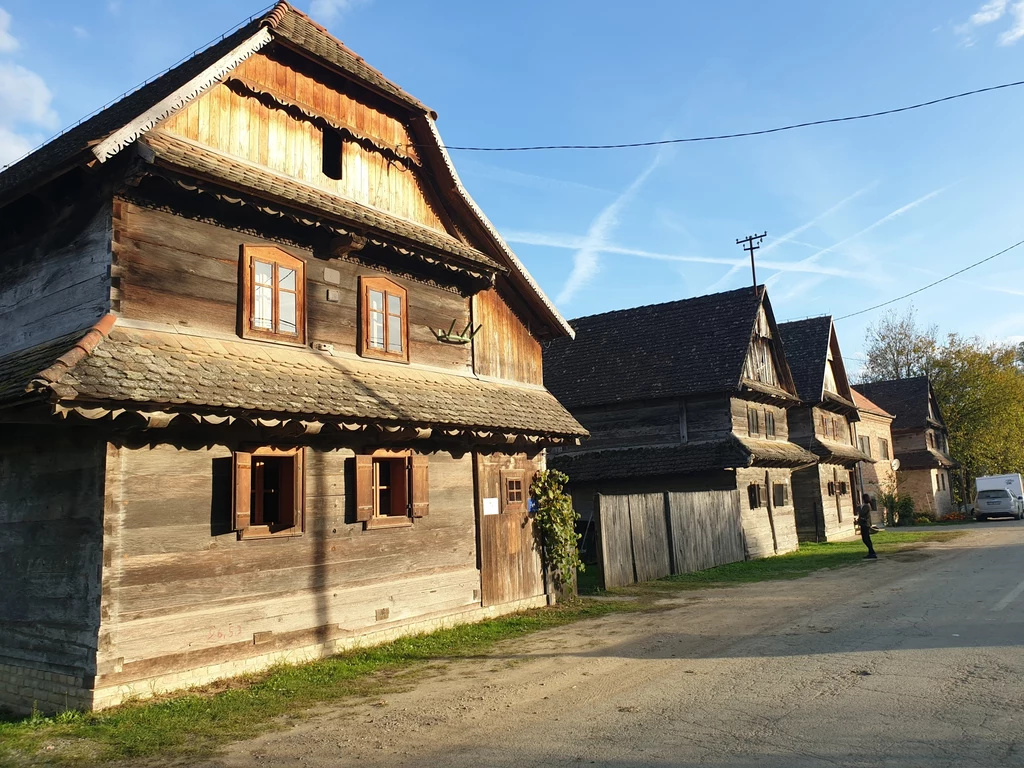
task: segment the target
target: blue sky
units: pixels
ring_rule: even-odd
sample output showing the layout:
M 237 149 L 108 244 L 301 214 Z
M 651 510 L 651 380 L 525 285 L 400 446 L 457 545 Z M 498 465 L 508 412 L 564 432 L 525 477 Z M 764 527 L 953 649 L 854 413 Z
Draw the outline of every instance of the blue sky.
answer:
M 839 316 L 894 297 L 1024 239 L 1023 87 L 892 117 L 732 141 L 600 152 L 452 153 L 466 185 L 567 318 L 748 285 L 751 275 L 735 239 L 768 230 L 757 277 L 767 281 L 779 320 L 829 313 Z M 399 84 L 438 111 L 441 134 L 451 146 L 622 142 L 739 131 L 882 109 L 1022 78 L 1024 59 L 1024 0 L 861 0 L 855 3 L 762 0 L 595 2 L 413 2 L 409 0 L 300 0 L 297 4 Z M 263 6 L 238 0 L 0 0 L 0 163 L 7 162 L 44 138 L 192 52 Z M 920 320 L 951 330 L 1001 340 L 1024 340 L 1024 247 L 914 298 Z M 839 322 L 840 341 L 848 358 L 862 355 L 864 330 L 878 312 Z

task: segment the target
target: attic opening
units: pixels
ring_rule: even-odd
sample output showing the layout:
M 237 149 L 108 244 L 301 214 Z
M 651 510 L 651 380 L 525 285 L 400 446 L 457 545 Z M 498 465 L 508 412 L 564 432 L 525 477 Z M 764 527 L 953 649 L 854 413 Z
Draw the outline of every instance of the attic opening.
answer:
M 321 128 L 322 140 L 322 172 L 326 177 L 336 180 L 342 180 L 343 138 L 338 131 L 328 128 Z

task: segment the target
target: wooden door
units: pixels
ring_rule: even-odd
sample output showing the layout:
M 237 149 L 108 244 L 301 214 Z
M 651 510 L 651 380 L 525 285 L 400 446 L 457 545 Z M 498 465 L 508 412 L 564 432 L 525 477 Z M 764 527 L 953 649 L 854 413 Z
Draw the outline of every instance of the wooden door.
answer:
M 523 455 L 485 455 L 477 454 L 475 458 L 480 564 L 483 607 L 539 596 L 546 592 L 539 537 L 528 509 L 529 485 L 537 469 L 536 463 Z

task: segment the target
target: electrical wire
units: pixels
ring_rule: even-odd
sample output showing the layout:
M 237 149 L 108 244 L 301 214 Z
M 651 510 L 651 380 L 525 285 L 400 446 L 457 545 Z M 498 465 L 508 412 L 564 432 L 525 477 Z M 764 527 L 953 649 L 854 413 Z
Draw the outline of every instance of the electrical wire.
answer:
M 722 140 L 764 135 L 822 125 L 863 120 L 915 110 L 975 95 L 1024 85 L 1024 80 L 976 89 L 901 107 L 857 115 L 817 120 L 787 125 L 773 128 L 726 134 L 615 144 L 597 144 L 591 145 L 577 144 L 521 146 L 507 147 L 459 146 L 445 146 L 449 150 L 487 152 L 513 152 L 559 150 L 601 150 L 646 147 Z
M 996 253 L 926 285 L 911 292 L 879 304 L 836 318 L 835 321 L 851 318 L 892 304 L 915 295 L 977 267 L 1023 245 L 1024 239 Z

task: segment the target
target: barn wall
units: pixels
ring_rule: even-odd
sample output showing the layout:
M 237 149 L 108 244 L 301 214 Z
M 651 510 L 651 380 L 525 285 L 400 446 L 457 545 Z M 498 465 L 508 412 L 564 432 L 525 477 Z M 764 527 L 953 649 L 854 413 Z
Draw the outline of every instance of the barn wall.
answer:
M 448 328 L 454 318 L 460 329 L 469 322 L 469 300 L 453 292 L 342 259 L 325 259 L 314 256 L 311 250 L 287 246 L 248 234 L 118 200 L 114 206 L 115 250 L 121 277 L 121 315 L 128 318 L 175 325 L 196 331 L 237 337 L 239 310 L 239 262 L 242 245 L 273 245 L 306 262 L 307 340 L 332 342 L 338 352 L 356 354 L 359 335 L 358 276 L 386 276 L 408 291 L 409 361 L 460 371 L 472 370 L 470 346 L 439 343 L 431 328 Z M 338 282 L 329 282 L 324 278 L 327 268 L 341 274 Z M 327 301 L 328 288 L 339 293 L 339 301 Z
M 591 437 L 583 443 L 580 450 L 588 451 L 606 448 L 619 448 L 650 445 L 662 445 L 679 444 L 686 425 L 682 421 L 685 417 L 678 402 L 672 401 L 655 401 L 650 403 L 634 402 L 589 408 L 578 408 L 573 411 L 574 417 L 590 431 Z
M 771 413 L 775 418 L 776 433 L 774 439 L 781 441 L 791 440 L 787 409 L 735 397 L 730 399 L 730 413 L 732 430 L 738 435 L 765 438 L 766 414 Z M 757 436 L 749 435 L 748 420 L 748 412 L 751 408 L 759 413 L 759 432 Z
M 428 188 L 408 129 L 381 104 L 373 102 L 365 91 L 295 57 L 259 54 L 250 57 L 232 72 L 231 78 L 240 78 L 275 99 L 259 99 L 240 89 L 221 83 L 160 124 L 157 128 L 337 195 L 444 232 L 439 208 Z M 323 173 L 323 135 L 320 126 L 308 116 L 281 108 L 281 102 L 302 106 L 305 112 L 326 117 L 331 123 L 345 127 L 383 147 L 397 149 L 412 161 L 409 165 L 383 153 L 377 148 L 352 141 L 343 143 L 341 179 L 333 179 Z
M 103 612 L 98 657 L 97 701 L 100 706 L 155 688 L 174 688 L 244 670 L 247 661 L 304 648 L 326 653 L 369 635 L 390 631 L 480 607 L 480 582 L 477 564 L 473 469 L 470 455 L 457 459 L 442 453 L 429 456 L 430 512 L 410 527 L 369 530 L 356 521 L 346 483 L 352 452 L 306 449 L 305 533 L 300 537 L 241 541 L 229 531 L 231 451 L 222 447 L 192 452 L 167 446 L 138 450 L 108 447 L 108 535 L 105 547 Z
M 856 489 L 851 483 L 849 470 L 841 466 L 825 463 L 793 472 L 794 496 L 798 533 L 801 541 L 829 541 L 854 535 Z M 828 484 L 834 481 L 833 469 L 837 471 L 838 482 L 846 482 L 850 491 L 844 495 L 828 495 Z
M 0 246 L 0 327 L 5 330 L 0 336 L 0 357 L 52 340 L 92 325 L 110 309 L 111 211 L 109 201 L 73 217 L 62 225 L 53 227 L 29 242 L 7 248 Z
M 758 467 L 750 467 L 736 470 L 736 481 L 739 494 L 747 559 L 766 557 L 795 550 L 798 546 L 792 487 L 791 470 L 784 468 L 767 469 Z M 764 484 L 766 472 L 771 483 L 784 483 L 790 485 L 790 504 L 780 507 L 771 506 L 771 516 L 768 507 L 751 508 L 747 488 L 752 483 Z M 774 523 L 775 538 L 773 542 L 772 527 Z
M 3 425 L 0 441 L 0 558 L 0 706 L 23 712 L 36 705 L 43 711 L 90 706 L 100 615 L 104 480 L 104 451 L 101 441 L 73 430 Z

